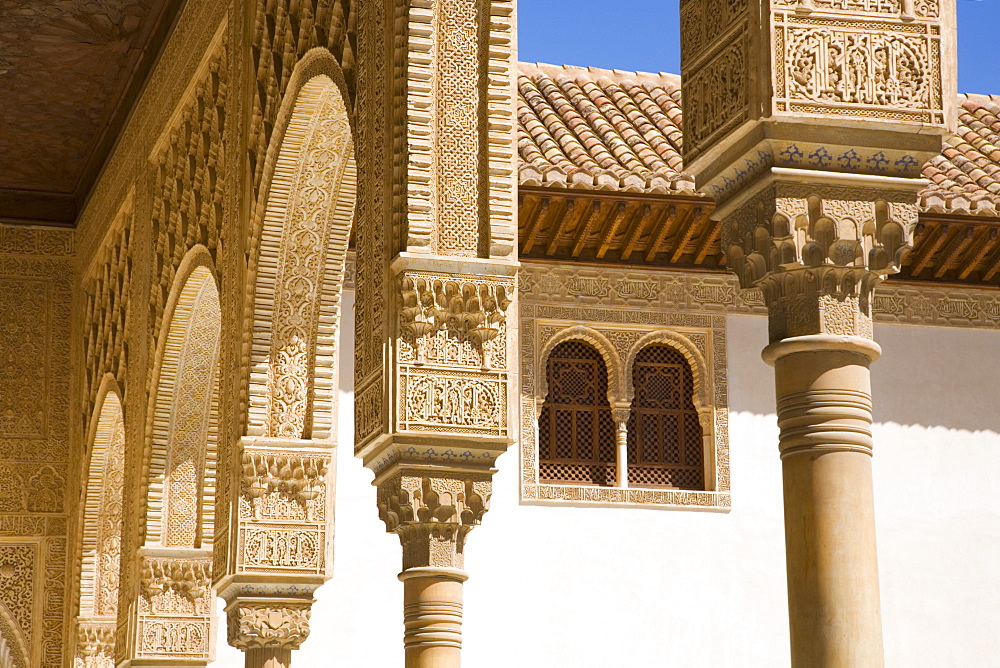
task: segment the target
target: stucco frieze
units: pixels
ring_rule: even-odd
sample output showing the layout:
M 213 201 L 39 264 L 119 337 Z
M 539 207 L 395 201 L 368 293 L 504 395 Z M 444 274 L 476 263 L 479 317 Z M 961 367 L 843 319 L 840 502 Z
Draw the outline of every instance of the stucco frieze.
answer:
M 670 326 L 681 322 L 704 323 L 711 314 L 766 315 L 767 309 L 759 288 L 741 289 L 737 278 L 723 272 L 637 271 L 524 263 L 520 275 L 523 302 L 532 304 L 537 314 L 564 319 L 581 318 L 599 320 L 623 308 L 648 307 L 637 313 L 638 322 Z M 887 323 L 983 329 L 1000 329 L 1000 295 L 995 290 L 942 285 L 919 285 L 888 280 L 878 284 L 872 299 L 872 313 L 875 324 Z M 651 294 L 644 299 L 633 299 L 631 286 L 638 282 Z

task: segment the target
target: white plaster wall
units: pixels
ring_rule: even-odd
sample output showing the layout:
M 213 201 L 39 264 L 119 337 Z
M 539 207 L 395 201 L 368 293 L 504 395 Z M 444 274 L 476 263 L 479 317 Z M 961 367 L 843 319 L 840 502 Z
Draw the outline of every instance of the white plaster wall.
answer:
M 733 511 L 726 513 L 666 510 L 524 505 L 518 502 L 517 453 L 514 448 L 499 460 L 490 512 L 468 542 L 464 664 L 470 668 L 614 668 L 630 666 L 777 667 L 789 665 L 780 474 L 771 372 L 758 354 L 766 339 L 766 320 L 758 317 L 728 318 Z M 886 353 L 873 372 L 876 414 L 875 488 L 887 666 L 899 668 L 996 665 L 1000 643 L 1000 579 L 994 566 L 1000 558 L 1000 504 L 994 483 L 1000 470 L 1000 422 L 992 392 L 1000 383 L 1000 333 L 881 325 L 875 333 Z M 313 612 L 312 635 L 294 659 L 297 666 L 366 666 L 391 668 L 402 665 L 400 547 L 377 518 L 372 475 L 353 457 L 350 397 L 351 345 L 342 346 L 342 410 L 338 456 L 334 579 L 321 589 Z M 225 646 L 222 632 L 217 666 L 242 666 L 241 656 Z M 352 295 L 345 295 L 343 331 L 353 332 Z

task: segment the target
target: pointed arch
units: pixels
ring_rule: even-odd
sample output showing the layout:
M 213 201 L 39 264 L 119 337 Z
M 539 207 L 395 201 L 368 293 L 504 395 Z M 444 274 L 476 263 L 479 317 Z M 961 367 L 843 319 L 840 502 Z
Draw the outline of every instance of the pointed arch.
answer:
M 247 433 L 258 436 L 308 439 L 329 438 L 333 431 L 336 393 L 335 350 L 344 272 L 356 201 L 357 170 L 343 75 L 334 57 L 324 49 L 313 49 L 297 64 L 268 154 L 262 200 L 257 204 L 258 212 L 250 264 L 250 321 L 252 325 Z
M 214 498 L 219 420 L 219 355 L 221 332 L 221 310 L 216 276 L 208 249 L 197 246 L 190 251 L 178 269 L 157 348 L 157 360 L 151 406 L 150 435 L 147 477 L 147 505 L 145 527 L 145 545 L 196 549 L 210 544 L 213 536 Z
M 83 505 L 81 567 L 79 585 L 79 614 L 81 618 L 104 617 L 114 618 L 117 613 L 123 510 L 125 443 L 125 430 L 121 388 L 110 373 L 103 380 L 97 398 L 88 441 L 90 445 Z

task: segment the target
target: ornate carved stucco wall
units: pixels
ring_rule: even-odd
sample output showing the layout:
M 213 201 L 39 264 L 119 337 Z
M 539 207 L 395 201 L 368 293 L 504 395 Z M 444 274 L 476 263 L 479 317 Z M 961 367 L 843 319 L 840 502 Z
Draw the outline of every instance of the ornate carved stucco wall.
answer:
M 67 544 L 67 477 L 70 458 L 70 364 L 74 237 L 73 231 L 0 226 L 0 374 L 0 605 L 15 630 L 2 630 L 12 648 L 14 666 L 62 667 L 64 661 L 65 583 Z M 17 648 L 23 643 L 23 656 Z

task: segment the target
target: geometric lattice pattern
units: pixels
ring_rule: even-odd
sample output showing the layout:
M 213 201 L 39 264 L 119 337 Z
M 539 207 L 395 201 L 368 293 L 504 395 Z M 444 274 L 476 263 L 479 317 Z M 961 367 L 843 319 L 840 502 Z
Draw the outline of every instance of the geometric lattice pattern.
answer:
M 688 362 L 678 350 L 668 345 L 650 345 L 636 355 L 632 371 L 635 393 L 628 425 L 628 474 L 630 486 L 649 487 L 666 487 L 684 489 L 704 489 L 703 436 L 698 414 L 693 403 L 694 386 L 691 368 Z
M 539 474 L 542 482 L 605 485 L 615 485 L 615 427 L 607 397 L 608 387 L 608 374 L 604 360 L 596 349 L 582 341 L 574 340 L 557 344 L 547 359 L 548 393 L 539 416 Z

